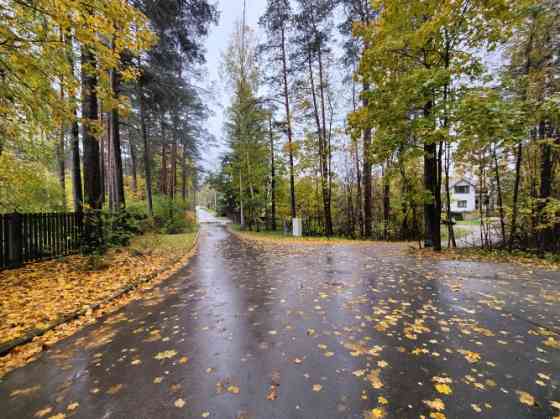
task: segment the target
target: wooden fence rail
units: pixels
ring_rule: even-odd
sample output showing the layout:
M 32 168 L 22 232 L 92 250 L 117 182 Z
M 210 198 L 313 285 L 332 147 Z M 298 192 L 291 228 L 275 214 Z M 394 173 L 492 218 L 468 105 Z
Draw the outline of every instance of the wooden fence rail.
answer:
M 83 215 L 79 213 L 54 213 L 28 214 L 13 213 L 9 214 L 0 214 L 0 269 L 12 268 L 20 266 L 24 263 L 34 261 L 72 254 L 79 250 L 84 229 Z

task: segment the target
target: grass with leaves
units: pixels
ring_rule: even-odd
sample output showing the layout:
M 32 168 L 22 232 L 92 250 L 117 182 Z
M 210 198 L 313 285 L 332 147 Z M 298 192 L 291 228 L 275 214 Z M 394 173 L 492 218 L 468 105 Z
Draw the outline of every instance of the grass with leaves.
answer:
M 159 282 L 184 265 L 195 244 L 196 232 L 174 235 L 148 234 L 134 238 L 128 247 L 110 249 L 107 253 L 101 256 L 87 256 L 75 255 L 62 258 L 27 264 L 20 268 L 0 272 L 0 317 L 4 320 L 0 325 L 0 346 L 23 336 L 35 329 L 47 329 L 61 318 L 82 310 L 88 313 L 73 326 L 57 328 L 36 340 L 47 346 L 79 329 L 79 325 L 87 324 L 103 312 L 105 303 L 117 308 L 127 303 L 132 297 L 128 296 L 109 302 L 112 297 L 131 284 L 137 284 L 140 279 L 153 278 L 146 282 L 146 287 Z M 10 354 L 0 360 L 0 375 L 12 366 Z M 96 313 L 88 308 L 103 303 Z M 22 360 L 16 357 L 15 366 L 19 365 L 27 359 Z

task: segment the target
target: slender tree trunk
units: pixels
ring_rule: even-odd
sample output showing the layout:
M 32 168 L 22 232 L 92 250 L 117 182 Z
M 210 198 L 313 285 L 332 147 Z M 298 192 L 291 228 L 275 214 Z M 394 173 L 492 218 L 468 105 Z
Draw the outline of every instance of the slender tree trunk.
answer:
M 324 80 L 322 58 L 322 47 L 319 45 L 318 52 L 319 76 L 319 87 L 321 106 L 321 119 L 322 127 L 320 136 L 320 140 L 323 144 L 321 156 L 320 155 L 322 170 L 322 185 L 323 201 L 325 217 L 325 227 L 327 236 L 333 236 L 333 230 L 331 208 L 331 195 L 329 178 L 330 176 L 329 164 L 328 163 L 330 152 L 327 142 L 326 123 L 325 98 L 324 93 Z
M 387 174 L 388 168 L 388 162 L 383 174 L 383 210 L 384 232 L 384 240 L 388 240 L 389 238 L 390 211 L 390 181 L 388 173 Z
M 539 138 L 541 141 L 541 151 L 540 174 L 541 181 L 540 186 L 539 219 L 540 226 L 547 224 L 545 209 L 549 201 L 552 194 L 553 165 L 552 156 L 552 145 L 547 141 L 545 121 L 541 121 L 539 125 Z M 553 231 L 552 226 L 542 227 L 539 233 L 539 251 L 542 255 L 546 251 L 552 249 L 553 237 L 552 236 Z
M 290 180 L 290 193 L 291 215 L 292 219 L 297 217 L 297 210 L 295 189 L 294 166 L 291 119 L 288 88 L 287 63 L 285 43 L 285 29 L 282 24 L 281 35 L 282 62 L 283 70 L 284 106 L 285 106 L 288 141 Z
M 59 141 L 57 145 L 57 155 L 58 171 L 59 183 L 61 188 L 62 194 L 62 198 L 63 210 L 66 211 L 66 186 L 65 153 L 65 125 L 63 121 L 61 124 Z M 61 90 L 61 95 L 63 94 Z
M 153 217 L 154 214 L 153 209 L 152 186 L 151 164 L 150 159 L 150 153 L 149 142 L 147 133 L 145 109 L 145 102 L 143 89 L 142 78 L 140 78 L 137 84 L 137 86 L 139 101 L 140 119 L 143 145 L 143 161 L 145 173 L 146 193 L 146 197 L 148 212 L 149 216 Z
M 353 154 L 353 158 L 355 162 L 356 174 L 356 205 L 358 218 L 359 228 L 359 236 L 362 237 L 364 236 L 364 220 L 363 213 L 364 207 L 362 203 L 362 180 L 359 156 L 359 146 L 357 141 L 353 139 L 352 142 Z M 356 84 L 354 79 L 352 79 L 352 95 L 353 111 L 355 112 L 357 107 L 356 100 Z M 354 72 L 356 71 L 355 62 L 354 63 Z
M 501 184 L 501 180 L 499 168 L 499 164 L 496 149 L 494 146 L 493 154 L 495 166 L 494 165 L 495 170 L 495 174 L 497 185 L 497 197 L 499 213 L 500 220 L 500 224 L 502 240 L 502 245 L 505 246 L 507 238 L 506 239 L 505 221 L 505 217 L 503 205 L 503 198 Z
M 95 73 L 96 61 L 95 54 L 86 47 L 82 47 L 81 57 L 82 72 L 82 116 L 84 119 L 82 126 L 82 134 L 84 146 L 84 188 L 85 204 L 91 209 L 96 210 L 101 209 L 103 199 L 99 144 L 94 133 L 93 125 L 98 119 L 97 81 L 97 77 Z
M 520 180 L 522 159 L 522 155 L 523 151 L 522 143 L 520 142 L 517 147 L 516 159 L 514 191 L 512 207 L 512 215 L 510 236 L 509 243 L 509 250 L 512 251 L 515 238 L 517 223 L 518 203 Z
M 269 126 L 270 148 L 270 154 L 271 176 L 271 221 L 270 226 L 272 231 L 276 231 L 276 187 L 275 164 L 274 137 L 272 127 L 272 120 L 270 115 L 269 120 Z
M 128 141 L 131 163 L 131 188 L 133 193 L 136 194 L 138 193 L 138 188 L 137 165 L 137 161 L 136 148 L 132 139 L 132 133 L 130 128 L 128 134 Z
M 373 220 L 372 201 L 372 167 L 370 154 L 370 150 L 372 138 L 372 132 L 371 128 L 365 128 L 363 134 L 363 174 L 362 178 L 363 182 L 363 188 L 364 200 L 363 204 L 364 224 L 364 237 L 368 238 L 372 238 L 372 224 Z M 362 100 L 364 109 L 367 108 L 369 102 L 365 95 Z M 369 92 L 369 85 L 365 82 L 363 85 L 363 93 Z
M 451 156 L 450 145 L 447 140 L 445 143 L 446 148 L 445 153 L 445 186 L 446 202 L 446 206 L 448 233 L 448 248 L 457 248 L 456 240 L 454 232 L 453 219 L 451 211 L 451 205 L 450 182 L 450 174 Z
M 120 132 L 120 118 L 117 106 L 112 108 L 110 115 L 111 117 L 111 145 L 110 143 L 111 148 L 112 162 L 111 160 L 112 169 L 111 173 L 112 177 L 114 200 L 115 209 L 119 210 L 125 207 L 125 198 L 123 172 Z M 112 92 L 115 99 L 119 98 L 120 90 L 120 77 L 117 70 L 111 70 L 111 82 Z
M 83 205 L 83 191 L 81 173 L 81 169 L 79 137 L 79 127 L 76 110 L 74 107 L 74 119 L 72 123 L 71 134 L 72 132 L 72 176 L 73 192 L 74 210 L 81 213 Z
M 437 199 L 438 195 L 438 157 L 437 144 L 430 142 L 424 142 L 424 186 L 426 191 L 430 193 L 430 200 L 424 204 L 425 228 L 425 247 L 432 247 L 437 251 L 441 251 L 441 234 L 440 225 L 441 219 L 440 206 L 438 210 L 438 203 Z M 432 101 L 428 101 L 424 107 L 424 118 L 432 118 Z
M 181 172 L 182 180 L 182 198 L 183 202 L 186 202 L 187 198 L 187 149 L 184 144 L 183 146 L 182 159 L 181 165 L 182 163 L 182 174 Z
M 174 128 L 174 138 L 171 149 L 170 164 L 170 173 L 168 174 L 169 182 L 168 180 L 169 186 L 169 193 L 171 198 L 175 201 L 176 191 L 177 167 L 177 144 L 176 131 Z
M 79 126 L 77 113 L 77 109 L 73 105 L 73 119 L 71 127 L 71 141 L 72 163 L 72 174 L 73 196 L 74 212 L 81 212 L 83 207 L 83 190 L 81 172 L 80 149 Z M 73 75 L 75 70 L 74 63 L 74 57 L 72 36 L 70 34 L 65 38 L 68 61 L 72 73 Z
M 102 122 L 102 124 L 105 128 L 104 135 L 99 139 L 100 153 L 100 169 L 101 185 L 102 207 L 105 203 L 106 195 L 108 188 L 106 184 L 107 178 L 107 145 L 109 141 L 110 135 L 110 120 L 106 114 L 101 113 L 100 117 Z M 99 110 L 103 108 L 101 101 L 98 105 Z

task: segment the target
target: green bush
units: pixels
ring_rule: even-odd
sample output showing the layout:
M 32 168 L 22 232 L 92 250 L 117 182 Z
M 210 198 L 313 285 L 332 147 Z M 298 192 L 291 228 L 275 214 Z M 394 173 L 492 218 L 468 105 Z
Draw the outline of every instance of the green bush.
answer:
M 127 209 L 123 209 L 116 212 L 110 212 L 104 211 L 102 214 L 103 234 L 105 242 L 108 246 L 125 246 L 129 245 L 131 238 L 139 234 L 143 234 L 142 225 L 143 217 L 139 214 L 133 213 Z
M 155 226 L 161 233 L 168 234 L 180 234 L 192 230 L 193 226 L 187 219 L 186 214 L 186 206 L 179 202 L 170 199 L 166 197 L 157 197 L 154 201 L 154 222 Z

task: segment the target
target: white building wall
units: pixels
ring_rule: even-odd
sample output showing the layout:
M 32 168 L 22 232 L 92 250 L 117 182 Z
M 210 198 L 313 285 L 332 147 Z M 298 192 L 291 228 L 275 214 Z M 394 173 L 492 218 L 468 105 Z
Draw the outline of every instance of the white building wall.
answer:
M 476 190 L 474 186 L 465 181 L 461 181 L 452 186 L 450 193 L 451 193 L 451 211 L 459 213 L 472 212 L 476 210 Z M 455 186 L 469 186 L 469 193 L 455 193 Z M 466 207 L 459 207 L 459 201 L 466 201 Z

